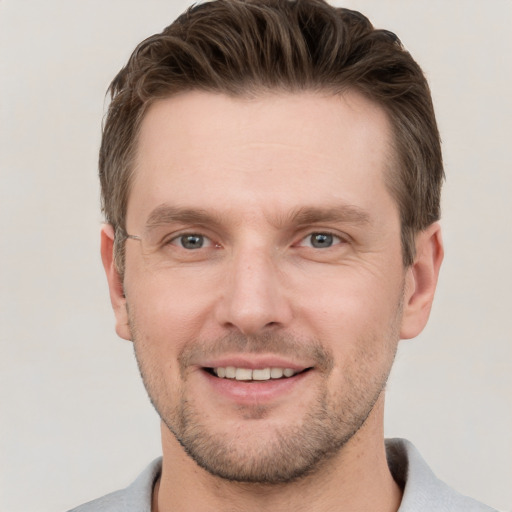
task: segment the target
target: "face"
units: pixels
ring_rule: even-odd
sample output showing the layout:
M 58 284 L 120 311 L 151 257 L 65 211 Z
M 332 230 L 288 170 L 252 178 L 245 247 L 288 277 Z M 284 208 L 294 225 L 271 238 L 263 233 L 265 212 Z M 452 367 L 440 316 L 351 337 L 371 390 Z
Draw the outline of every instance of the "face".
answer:
M 392 163 L 389 122 L 380 108 L 354 93 L 337 96 L 310 93 L 263 95 L 253 100 L 192 91 L 154 104 L 142 122 L 135 171 L 127 212 L 127 232 L 136 237 L 126 240 L 126 267 L 122 293 L 110 260 L 106 258 L 119 335 L 133 340 L 139 366 L 150 397 L 167 428 L 192 459 L 213 474 L 228 479 L 251 482 L 286 482 L 305 475 L 340 454 L 344 446 L 363 432 L 362 424 L 381 421 L 373 406 L 379 402 L 392 362 L 413 292 L 414 273 L 402 265 L 398 208 L 386 188 L 385 178 Z M 109 233 L 104 234 L 105 253 L 111 252 Z

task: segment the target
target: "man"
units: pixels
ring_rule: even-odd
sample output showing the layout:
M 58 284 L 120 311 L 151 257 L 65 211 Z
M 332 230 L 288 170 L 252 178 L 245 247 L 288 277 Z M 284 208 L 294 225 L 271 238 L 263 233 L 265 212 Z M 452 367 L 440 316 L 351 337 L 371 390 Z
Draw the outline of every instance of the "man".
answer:
M 104 510 L 190 511 L 245 510 L 485 511 L 491 509 L 456 493 L 435 478 L 412 445 L 404 440 L 383 441 L 384 390 L 399 340 L 417 336 L 427 322 L 444 251 L 438 221 L 443 172 L 439 138 L 428 86 L 420 69 L 393 33 L 374 29 L 362 14 L 329 6 L 321 0 L 218 0 L 193 7 L 163 32 L 141 43 L 111 85 L 112 98 L 104 128 L 100 159 L 103 208 L 107 222 L 102 230 L 101 249 L 119 336 L 132 341 L 145 387 L 162 420 L 163 459 L 154 461 L 132 486 L 75 509 L 81 511 Z

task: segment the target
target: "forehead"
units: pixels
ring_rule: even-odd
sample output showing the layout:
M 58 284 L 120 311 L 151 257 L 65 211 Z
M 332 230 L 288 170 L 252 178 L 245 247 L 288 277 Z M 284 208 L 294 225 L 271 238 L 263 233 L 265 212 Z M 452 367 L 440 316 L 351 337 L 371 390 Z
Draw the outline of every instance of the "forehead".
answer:
M 127 222 L 135 208 L 138 215 L 151 213 L 147 210 L 162 204 L 220 209 L 225 208 L 248 210 L 264 204 L 266 208 L 295 208 L 319 201 L 370 202 L 377 191 L 385 192 L 385 176 L 391 160 L 391 134 L 387 116 L 380 107 L 356 93 L 351 92 L 341 95 L 321 93 L 267 93 L 251 98 L 231 97 L 221 94 L 192 91 L 154 102 L 141 123 L 136 157 L 135 174 L 128 205 Z M 202 204 L 178 204 L 197 201 Z

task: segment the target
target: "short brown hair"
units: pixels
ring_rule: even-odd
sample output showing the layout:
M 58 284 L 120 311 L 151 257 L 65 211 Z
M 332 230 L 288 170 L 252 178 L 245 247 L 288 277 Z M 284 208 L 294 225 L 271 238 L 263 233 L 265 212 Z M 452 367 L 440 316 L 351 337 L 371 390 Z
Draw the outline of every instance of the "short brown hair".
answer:
M 219 92 L 236 96 L 252 95 L 270 88 L 292 93 L 307 90 L 340 93 L 347 90 L 357 91 L 381 106 L 389 117 L 394 134 L 395 168 L 387 178 L 387 184 L 400 209 L 403 263 L 410 266 L 415 256 L 415 234 L 440 218 L 440 187 L 444 176 L 439 136 L 428 84 L 420 68 L 391 31 L 374 29 L 369 20 L 359 12 L 330 6 L 323 0 L 217 0 L 193 6 L 162 32 L 150 37 L 139 44 L 124 67 L 110 85 L 111 100 L 105 121 L 99 161 L 99 169 L 102 191 L 102 206 L 106 220 L 114 226 L 116 233 L 115 251 L 118 268 L 122 273 L 124 265 L 125 218 L 138 132 L 144 114 L 154 101 L 188 90 Z

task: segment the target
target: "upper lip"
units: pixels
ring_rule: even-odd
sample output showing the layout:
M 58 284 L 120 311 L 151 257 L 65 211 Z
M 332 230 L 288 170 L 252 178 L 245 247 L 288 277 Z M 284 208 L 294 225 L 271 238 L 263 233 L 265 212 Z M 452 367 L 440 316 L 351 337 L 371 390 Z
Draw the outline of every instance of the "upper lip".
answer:
M 252 369 L 275 368 L 289 368 L 295 371 L 301 371 L 314 365 L 306 363 L 293 361 L 287 358 L 273 355 L 268 355 L 264 356 L 255 354 L 243 354 L 241 355 L 237 355 L 218 357 L 214 359 L 201 362 L 201 366 L 205 368 L 231 367 Z

